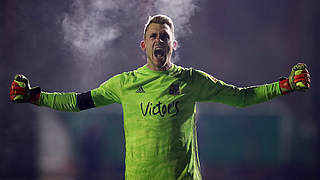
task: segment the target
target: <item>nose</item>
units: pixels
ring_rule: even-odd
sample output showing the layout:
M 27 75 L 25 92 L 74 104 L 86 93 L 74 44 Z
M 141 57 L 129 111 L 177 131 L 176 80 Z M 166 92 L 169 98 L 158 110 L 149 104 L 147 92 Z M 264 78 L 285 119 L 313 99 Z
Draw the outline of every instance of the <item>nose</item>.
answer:
M 163 42 L 163 41 L 160 37 L 160 35 L 157 35 L 156 40 L 158 42 Z

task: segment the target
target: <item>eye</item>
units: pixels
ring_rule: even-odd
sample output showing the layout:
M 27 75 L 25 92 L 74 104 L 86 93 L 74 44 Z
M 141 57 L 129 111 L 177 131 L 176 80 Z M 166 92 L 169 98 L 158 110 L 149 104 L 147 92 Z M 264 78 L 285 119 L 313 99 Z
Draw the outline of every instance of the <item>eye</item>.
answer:
M 156 33 L 152 33 L 150 36 L 150 38 L 155 39 L 157 37 Z
M 164 33 L 160 34 L 160 39 L 164 41 L 168 41 L 169 39 L 169 35 L 167 33 Z

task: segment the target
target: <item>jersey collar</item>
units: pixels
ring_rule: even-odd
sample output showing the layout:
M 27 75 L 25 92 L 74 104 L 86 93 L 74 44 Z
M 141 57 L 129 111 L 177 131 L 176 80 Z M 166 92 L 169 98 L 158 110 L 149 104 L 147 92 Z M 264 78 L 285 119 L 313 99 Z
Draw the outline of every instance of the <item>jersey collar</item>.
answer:
M 176 65 L 172 63 L 170 68 L 168 70 L 164 71 L 156 71 L 152 70 L 147 67 L 147 64 L 146 64 L 140 69 L 143 71 L 149 74 L 156 74 L 154 75 L 159 74 L 157 75 L 164 74 L 168 74 L 172 72 L 176 69 Z

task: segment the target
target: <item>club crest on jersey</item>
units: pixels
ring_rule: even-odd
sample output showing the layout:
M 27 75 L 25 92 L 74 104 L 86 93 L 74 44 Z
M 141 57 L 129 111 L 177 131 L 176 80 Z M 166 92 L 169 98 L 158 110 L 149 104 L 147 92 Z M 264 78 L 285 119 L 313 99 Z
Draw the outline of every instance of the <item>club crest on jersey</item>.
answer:
M 182 92 L 180 92 L 179 84 L 174 84 L 174 83 L 170 85 L 169 90 L 169 94 L 172 95 L 178 95 Z

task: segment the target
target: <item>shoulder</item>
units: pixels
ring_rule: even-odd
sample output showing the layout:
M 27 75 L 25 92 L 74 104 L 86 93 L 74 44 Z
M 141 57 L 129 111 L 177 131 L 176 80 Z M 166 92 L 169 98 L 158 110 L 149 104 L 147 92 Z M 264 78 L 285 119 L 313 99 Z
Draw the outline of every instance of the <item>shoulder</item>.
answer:
M 121 74 L 117 74 L 112 76 L 108 79 L 103 82 L 100 86 L 100 88 L 112 88 L 110 87 L 114 88 L 118 87 L 120 85 L 121 88 L 121 84 L 122 85 L 125 78 L 125 74 L 123 73 L 119 73 Z
M 217 78 L 210 74 L 204 71 L 197 69 L 191 68 L 193 67 L 187 68 L 185 68 L 181 67 L 181 68 L 183 72 L 188 74 L 190 77 L 191 78 L 195 80 L 196 81 L 209 80 L 214 82 L 215 83 L 220 80 L 217 79 Z
M 136 77 L 139 72 L 137 71 L 141 68 L 129 71 L 126 71 L 115 75 L 109 79 L 109 80 L 122 82 L 128 79 Z
M 195 69 L 192 67 L 184 67 L 176 65 L 175 64 L 176 68 L 176 72 L 179 74 L 186 75 L 192 77 L 200 76 L 204 76 L 208 75 L 207 73 L 201 70 Z
M 136 82 L 139 77 L 141 78 L 141 74 L 144 74 L 139 71 L 141 71 L 140 69 L 142 68 L 139 68 L 137 69 L 129 71 L 126 71 L 116 75 L 109 79 L 111 81 L 118 84 L 115 85 L 122 87 L 125 85 L 130 84 L 134 82 Z
M 174 69 L 173 74 L 176 75 L 188 76 L 192 76 L 193 72 L 194 70 L 196 70 L 191 67 L 185 67 L 177 65 L 173 65 L 175 66 Z

